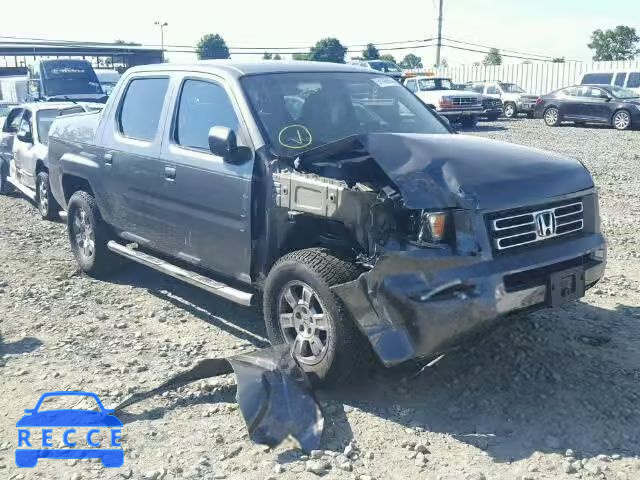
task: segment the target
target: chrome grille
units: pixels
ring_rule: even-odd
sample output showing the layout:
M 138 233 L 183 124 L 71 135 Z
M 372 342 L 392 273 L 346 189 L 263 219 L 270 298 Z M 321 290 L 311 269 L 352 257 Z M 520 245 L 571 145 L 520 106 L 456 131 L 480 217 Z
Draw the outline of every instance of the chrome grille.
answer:
M 475 105 L 479 103 L 477 99 L 474 97 L 454 96 L 450 98 L 453 105 L 460 106 L 464 106 Z
M 584 225 L 582 200 L 578 201 L 573 200 L 565 203 L 551 205 L 546 208 L 542 207 L 534 207 L 494 214 L 490 218 L 490 232 L 494 247 L 497 251 L 503 251 L 512 248 L 543 241 L 577 232 L 583 229 Z

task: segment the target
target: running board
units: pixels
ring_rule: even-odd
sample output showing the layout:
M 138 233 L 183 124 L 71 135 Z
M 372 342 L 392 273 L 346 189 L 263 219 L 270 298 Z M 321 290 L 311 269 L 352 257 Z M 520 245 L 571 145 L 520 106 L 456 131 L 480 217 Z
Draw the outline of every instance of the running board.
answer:
M 6 179 L 11 185 L 34 202 L 36 201 L 36 192 L 23 185 L 18 181 L 9 175 Z
M 197 287 L 236 303 L 246 306 L 250 306 L 254 294 L 239 290 L 194 272 L 179 267 L 166 261 L 140 251 L 129 248 L 120 244 L 115 241 L 109 241 L 107 245 L 108 249 L 126 258 L 146 266 Z

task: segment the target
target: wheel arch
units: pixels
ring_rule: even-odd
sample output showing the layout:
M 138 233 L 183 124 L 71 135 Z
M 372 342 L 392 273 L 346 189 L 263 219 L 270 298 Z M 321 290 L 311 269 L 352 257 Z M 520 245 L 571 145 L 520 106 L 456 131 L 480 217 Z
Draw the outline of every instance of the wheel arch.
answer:
M 85 191 L 93 196 L 94 194 L 93 189 L 89 181 L 85 178 L 80 176 L 68 174 L 64 174 L 62 177 L 62 181 L 63 193 L 67 205 L 72 195 L 76 192 L 81 190 Z

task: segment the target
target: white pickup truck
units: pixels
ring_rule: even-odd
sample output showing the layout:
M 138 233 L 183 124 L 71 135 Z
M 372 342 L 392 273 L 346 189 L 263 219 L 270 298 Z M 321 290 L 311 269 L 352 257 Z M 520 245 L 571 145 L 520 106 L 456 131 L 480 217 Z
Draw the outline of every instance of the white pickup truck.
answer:
M 403 84 L 421 99 L 424 103 L 433 108 L 440 114 L 447 118 L 452 122 L 460 122 L 463 127 L 470 128 L 476 125 L 479 115 L 483 114 L 482 96 L 476 93 L 467 91 L 454 89 L 453 82 L 448 78 L 425 76 L 419 76 L 406 79 Z

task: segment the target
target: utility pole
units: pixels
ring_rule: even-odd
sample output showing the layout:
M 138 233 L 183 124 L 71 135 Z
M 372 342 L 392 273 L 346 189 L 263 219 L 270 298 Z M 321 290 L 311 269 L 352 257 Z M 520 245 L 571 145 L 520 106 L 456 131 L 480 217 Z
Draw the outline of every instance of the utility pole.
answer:
M 159 26 L 161 34 L 161 60 L 163 64 L 164 62 L 164 27 L 168 26 L 167 22 L 156 21 L 155 20 L 154 25 Z
M 443 6 L 443 0 L 439 0 L 439 6 L 438 29 L 437 41 L 436 60 L 436 67 L 440 66 L 441 57 L 442 35 L 442 28 Z

